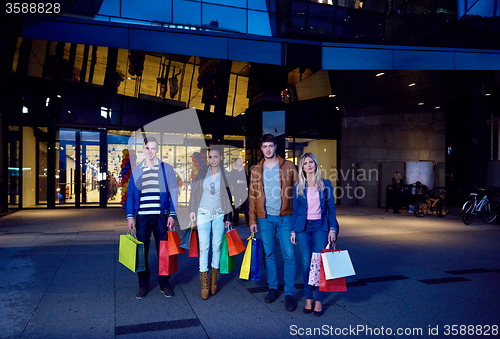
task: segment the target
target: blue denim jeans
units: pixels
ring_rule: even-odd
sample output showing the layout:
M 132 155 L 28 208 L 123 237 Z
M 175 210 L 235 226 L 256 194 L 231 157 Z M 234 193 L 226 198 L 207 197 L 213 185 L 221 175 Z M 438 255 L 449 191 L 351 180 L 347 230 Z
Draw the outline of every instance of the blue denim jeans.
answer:
M 312 254 L 313 252 L 320 253 L 326 246 L 328 242 L 328 232 L 321 229 L 321 220 L 307 220 L 305 230 L 301 232 L 296 233 L 296 241 L 301 255 L 305 297 L 308 299 L 313 299 L 313 289 L 316 289 L 316 296 L 315 300 L 319 301 L 323 301 L 324 297 L 324 292 L 319 291 L 319 288 L 308 284 L 309 276 L 309 272 Z
M 224 214 L 210 215 L 209 212 L 200 208 L 197 215 L 197 226 L 199 242 L 199 271 L 204 272 L 208 271 L 208 264 L 210 241 L 212 241 L 212 258 L 211 267 L 219 270 L 220 264 L 221 246 L 222 238 L 224 234 Z M 210 239 L 210 235 L 212 232 L 212 239 Z
M 167 217 L 164 215 L 157 214 L 155 215 L 137 215 L 136 224 L 136 234 L 138 240 L 144 243 L 145 257 L 145 266 L 146 270 L 138 273 L 139 286 L 147 289 L 149 287 L 150 279 L 150 272 L 148 258 L 151 235 L 153 232 L 157 254 L 159 256 L 159 247 L 160 241 L 166 239 L 167 231 Z M 170 276 L 164 276 L 158 275 L 158 282 L 161 287 L 168 285 Z
M 295 281 L 297 266 L 294 249 L 294 245 L 290 242 L 291 230 L 291 215 L 283 216 L 274 216 L 268 215 L 267 218 L 258 218 L 259 231 L 263 247 L 267 274 L 268 285 L 269 289 L 278 289 L 277 267 L 275 253 L 275 239 L 277 234 L 280 242 L 284 263 L 284 279 L 285 285 L 284 290 L 287 295 L 293 295 L 295 290 Z

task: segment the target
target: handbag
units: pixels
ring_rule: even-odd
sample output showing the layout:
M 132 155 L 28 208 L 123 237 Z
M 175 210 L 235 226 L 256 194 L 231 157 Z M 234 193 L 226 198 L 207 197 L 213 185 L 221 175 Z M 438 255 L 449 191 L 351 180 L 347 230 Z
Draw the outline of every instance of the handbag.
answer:
M 192 225 L 192 222 L 190 222 L 184 234 L 181 242 L 180 247 L 188 250 L 188 256 L 191 257 L 198 257 L 199 255 L 199 251 L 198 236 L 197 232 L 196 227 Z
M 178 263 L 176 255 L 170 255 L 169 246 L 169 240 L 161 240 L 159 250 L 159 275 L 164 275 L 168 276 L 178 272 Z
M 239 278 L 249 280 L 250 276 L 251 265 L 252 253 L 252 240 L 255 239 L 253 231 L 250 236 L 247 239 L 248 242 L 246 248 L 242 262 L 240 270 L 240 273 Z
M 322 266 L 324 267 L 325 275 L 327 280 L 350 276 L 355 275 L 355 273 L 349 254 L 347 250 L 336 250 L 336 246 L 334 246 L 334 251 L 324 252 L 321 254 L 322 258 Z
M 320 284 L 320 280 L 321 258 L 321 253 L 312 252 L 309 274 L 308 285 L 315 286 L 319 286 Z
M 182 248 L 189 250 L 189 248 L 191 232 L 194 227 L 191 221 L 190 221 L 182 238 L 180 246 Z
M 185 253 L 185 249 L 180 247 L 181 241 L 181 240 L 177 231 L 168 231 L 167 233 L 167 237 L 169 253 L 170 256 L 179 254 L 184 253 Z
M 227 238 L 224 236 L 222 237 L 221 250 L 220 261 L 220 265 L 219 269 L 221 274 L 228 274 L 236 268 L 236 258 L 235 256 L 231 256 L 229 255 Z
M 323 292 L 343 292 L 347 291 L 346 285 L 346 281 L 345 277 L 334 279 L 326 280 L 324 266 L 321 259 L 320 263 L 319 284 L 319 290 Z M 322 250 L 322 254 L 335 251 L 335 249 L 330 249 L 330 241 L 326 248 Z M 321 254 L 320 257 L 322 259 Z
M 252 240 L 251 265 L 250 266 L 250 271 L 249 280 L 254 281 L 260 281 L 260 256 L 261 240 L 254 238 Z
M 134 230 L 130 230 L 126 235 L 120 235 L 119 248 L 119 262 L 129 269 L 133 272 L 140 272 L 145 270 L 145 265 L 144 244 L 137 239 L 136 234 Z
M 227 239 L 229 254 L 230 256 L 234 256 L 244 251 L 245 250 L 245 246 L 243 242 L 236 229 L 231 228 L 228 232 L 225 233 L 225 236 Z

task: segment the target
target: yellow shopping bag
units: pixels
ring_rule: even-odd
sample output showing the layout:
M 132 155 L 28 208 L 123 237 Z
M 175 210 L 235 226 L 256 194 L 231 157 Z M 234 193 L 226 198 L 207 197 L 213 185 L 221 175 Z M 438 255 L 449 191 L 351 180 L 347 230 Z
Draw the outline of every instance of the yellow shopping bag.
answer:
M 249 280 L 251 268 L 252 250 L 252 241 L 255 239 L 253 231 L 250 236 L 247 238 L 248 242 L 244 255 L 240 271 L 240 279 L 244 279 Z
M 126 235 L 120 235 L 119 250 L 119 262 L 134 272 L 139 272 L 145 270 L 144 244 L 137 240 L 134 230 L 130 230 Z

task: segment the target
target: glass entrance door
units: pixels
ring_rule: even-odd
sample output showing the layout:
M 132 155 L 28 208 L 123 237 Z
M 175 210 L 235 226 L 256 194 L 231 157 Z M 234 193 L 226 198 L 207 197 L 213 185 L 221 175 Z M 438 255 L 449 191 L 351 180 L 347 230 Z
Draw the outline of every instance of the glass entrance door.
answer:
M 101 165 L 100 152 L 101 148 L 100 143 L 100 132 L 87 130 L 62 128 L 57 132 L 56 143 L 56 196 L 57 202 L 56 206 L 66 206 L 68 205 L 76 207 L 85 206 L 98 206 L 100 201 L 100 182 L 102 174 L 100 169 Z

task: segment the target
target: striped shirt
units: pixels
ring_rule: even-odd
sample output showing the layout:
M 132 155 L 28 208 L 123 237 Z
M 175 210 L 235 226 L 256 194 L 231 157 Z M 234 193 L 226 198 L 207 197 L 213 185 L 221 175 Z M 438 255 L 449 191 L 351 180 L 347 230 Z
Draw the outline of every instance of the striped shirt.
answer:
M 151 168 L 145 165 L 145 161 L 142 166 L 143 170 L 140 200 L 138 214 L 142 215 L 161 214 L 160 194 L 159 179 L 159 175 L 160 163 L 158 158 L 156 164 Z

